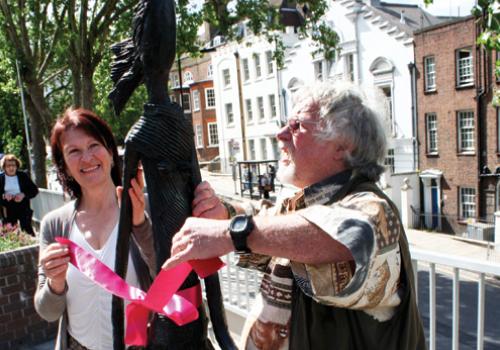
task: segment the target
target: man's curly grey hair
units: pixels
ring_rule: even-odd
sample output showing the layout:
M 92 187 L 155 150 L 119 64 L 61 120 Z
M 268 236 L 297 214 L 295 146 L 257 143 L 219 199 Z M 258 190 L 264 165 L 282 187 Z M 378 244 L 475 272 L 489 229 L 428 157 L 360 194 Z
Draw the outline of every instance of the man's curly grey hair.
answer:
M 385 169 L 383 165 L 386 154 L 386 137 L 381 118 L 375 111 L 366 104 L 366 99 L 356 86 L 343 82 L 336 83 L 328 82 L 326 83 L 317 83 L 310 86 L 304 86 L 294 94 L 294 108 L 307 109 L 318 113 L 322 127 L 318 127 L 317 137 L 323 140 L 343 139 L 353 145 L 353 151 L 345 159 L 346 166 L 376 182 Z

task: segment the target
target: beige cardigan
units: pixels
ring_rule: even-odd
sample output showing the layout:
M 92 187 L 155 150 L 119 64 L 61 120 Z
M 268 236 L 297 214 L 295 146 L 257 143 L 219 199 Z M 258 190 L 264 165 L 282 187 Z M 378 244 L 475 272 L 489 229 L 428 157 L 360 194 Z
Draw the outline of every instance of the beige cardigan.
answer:
M 55 349 L 60 350 L 67 350 L 67 331 L 66 294 L 58 295 L 52 292 L 47 283 L 43 270 L 39 265 L 38 274 L 38 284 L 34 299 L 34 305 L 37 312 L 42 318 L 50 322 L 59 321 L 59 327 L 57 336 Z M 131 248 L 132 258 L 139 280 L 142 290 L 148 290 L 151 279 L 150 276 L 154 276 L 156 271 L 156 257 L 154 247 L 153 233 L 150 219 L 147 215 L 145 222 L 139 226 L 134 226 L 132 232 Z M 40 252 L 42 252 L 47 246 L 55 241 L 55 237 L 59 236 L 68 237 L 70 232 L 72 223 L 76 213 L 77 201 L 73 201 L 47 214 L 43 219 L 41 223 L 40 236 Z

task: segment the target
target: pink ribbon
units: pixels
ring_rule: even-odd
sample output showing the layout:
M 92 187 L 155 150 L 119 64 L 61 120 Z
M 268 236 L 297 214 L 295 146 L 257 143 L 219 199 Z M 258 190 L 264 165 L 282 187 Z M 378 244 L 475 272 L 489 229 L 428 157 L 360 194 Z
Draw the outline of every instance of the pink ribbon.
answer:
M 192 269 L 203 279 L 219 270 L 225 264 L 218 258 L 203 260 L 194 260 L 180 264 L 168 270 L 162 270 L 155 279 L 147 293 L 138 288 L 129 285 L 111 269 L 85 250 L 70 240 L 62 237 L 55 238 L 59 243 L 67 245 L 69 249 L 70 261 L 77 269 L 97 284 L 109 292 L 123 299 L 130 301 L 126 309 L 127 326 L 125 340 L 126 345 L 146 346 L 147 342 L 147 327 L 150 309 L 167 316 L 180 326 L 184 325 L 197 319 L 199 314 L 197 308 L 201 303 L 201 290 L 199 285 L 178 292 L 178 290 Z

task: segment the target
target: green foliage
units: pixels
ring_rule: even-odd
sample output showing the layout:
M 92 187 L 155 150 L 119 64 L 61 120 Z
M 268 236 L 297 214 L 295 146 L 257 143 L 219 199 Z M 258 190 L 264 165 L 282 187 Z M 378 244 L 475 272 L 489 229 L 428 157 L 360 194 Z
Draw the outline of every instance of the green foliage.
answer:
M 37 242 L 35 238 L 26 233 L 16 226 L 13 226 L 9 224 L 3 225 L 0 222 L 0 252 L 3 252 L 13 250 L 22 247 L 36 244 Z

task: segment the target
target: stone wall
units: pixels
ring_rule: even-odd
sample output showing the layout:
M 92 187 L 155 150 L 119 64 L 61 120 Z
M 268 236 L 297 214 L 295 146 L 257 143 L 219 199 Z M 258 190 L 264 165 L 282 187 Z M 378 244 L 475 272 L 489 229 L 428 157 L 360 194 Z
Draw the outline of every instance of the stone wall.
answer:
M 41 319 L 36 312 L 33 305 L 33 298 L 36 287 L 37 280 L 38 246 L 31 246 L 4 253 L 0 253 L 0 349 L 11 349 L 28 348 L 29 345 L 42 343 L 54 338 L 57 330 L 57 322 L 49 323 Z

